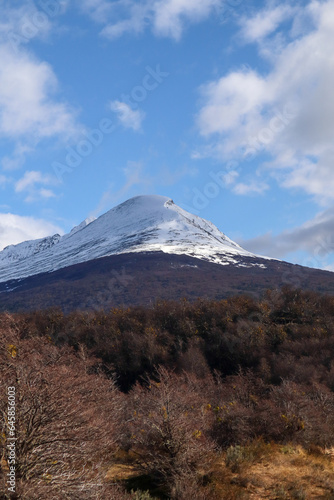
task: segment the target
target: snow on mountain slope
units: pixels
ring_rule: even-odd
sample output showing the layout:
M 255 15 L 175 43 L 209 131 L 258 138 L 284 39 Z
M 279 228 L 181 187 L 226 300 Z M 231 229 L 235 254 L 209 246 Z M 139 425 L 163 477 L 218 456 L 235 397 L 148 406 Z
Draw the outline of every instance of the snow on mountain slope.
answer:
M 0 282 L 22 278 L 44 272 L 49 272 L 79 263 L 110 255 L 132 252 L 162 251 L 166 253 L 186 255 L 224 265 L 233 264 L 238 265 L 240 257 L 257 257 L 239 246 L 222 233 L 211 223 L 178 207 L 171 199 L 162 196 L 149 195 L 134 197 L 112 209 L 95 220 L 87 219 L 69 233 L 63 236 L 56 235 L 42 239 L 25 242 L 7 247 L 0 253 Z M 255 262 L 254 265 L 264 266 Z

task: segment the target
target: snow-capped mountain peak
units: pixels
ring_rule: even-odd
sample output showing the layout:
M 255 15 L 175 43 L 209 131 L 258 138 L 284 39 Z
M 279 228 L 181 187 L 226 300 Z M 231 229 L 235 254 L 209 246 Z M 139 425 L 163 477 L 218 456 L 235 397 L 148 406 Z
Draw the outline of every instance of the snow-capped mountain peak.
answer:
M 132 198 L 110 210 L 96 219 L 92 218 L 87 219 L 63 236 L 57 235 L 9 246 L 0 252 L 0 282 L 22 278 L 44 272 L 49 272 L 76 264 L 115 254 L 160 251 L 171 254 L 186 255 L 223 265 L 233 264 L 237 266 L 242 257 L 256 257 L 228 238 L 214 224 L 184 210 L 175 204 L 170 198 L 156 195 L 145 195 Z
M 72 229 L 70 232 L 70 234 L 73 234 L 80 230 L 85 228 L 85 227 L 96 219 L 94 216 L 90 216 L 92 217 L 87 218 L 82 222 L 78 225 L 72 228 Z

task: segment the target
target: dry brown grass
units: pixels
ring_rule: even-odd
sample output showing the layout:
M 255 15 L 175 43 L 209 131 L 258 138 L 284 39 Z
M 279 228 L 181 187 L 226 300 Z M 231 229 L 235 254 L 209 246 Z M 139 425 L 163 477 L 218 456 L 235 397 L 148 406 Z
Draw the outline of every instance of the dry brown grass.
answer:
M 315 447 L 308 451 L 299 446 L 291 445 L 265 444 L 260 441 L 256 441 L 248 446 L 242 448 L 237 467 L 231 467 L 231 462 L 226 466 L 226 453 L 220 456 L 207 479 L 215 489 L 211 499 L 232 500 L 259 500 L 263 499 L 274 500 L 304 500 L 315 499 L 334 500 L 334 461 L 333 454 Z M 106 477 L 109 481 L 125 481 L 135 476 L 137 472 L 131 465 L 120 464 L 111 466 Z
M 238 472 L 233 472 L 230 467 L 222 466 L 223 474 L 218 474 L 216 486 L 220 493 L 222 499 L 232 499 L 236 498 L 281 500 L 286 499 L 304 500 L 313 499 L 334 499 L 334 461 L 331 454 L 322 452 L 319 448 L 308 452 L 300 446 L 280 445 L 273 444 L 261 450 L 257 444 L 258 451 L 252 452 L 252 444 L 248 448 L 248 460 L 245 452 L 245 459 L 240 462 Z
M 113 481 L 115 482 L 129 479 L 138 475 L 139 473 L 137 469 L 133 466 L 125 464 L 115 464 L 109 468 L 105 477 L 105 480 L 109 481 Z

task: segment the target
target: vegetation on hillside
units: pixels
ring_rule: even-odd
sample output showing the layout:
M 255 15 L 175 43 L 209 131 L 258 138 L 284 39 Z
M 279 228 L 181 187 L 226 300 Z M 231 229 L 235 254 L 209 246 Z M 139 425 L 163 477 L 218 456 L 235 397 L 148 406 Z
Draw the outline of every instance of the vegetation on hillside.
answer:
M 1 412 L 6 418 L 7 404 L 7 385 L 16 387 L 16 472 L 18 499 L 135 499 L 168 498 L 180 500 L 196 499 L 271 498 L 334 498 L 334 470 L 330 452 L 334 445 L 334 298 L 287 288 L 280 291 L 270 291 L 258 302 L 244 295 L 220 301 L 160 302 L 151 308 L 137 307 L 90 313 L 77 312 L 66 315 L 55 309 L 24 314 L 0 314 L 0 336 Z M 0 438 L 2 498 L 13 498 L 6 489 L 8 429 L 4 417 Z M 299 467 L 305 472 L 298 483 L 294 470 Z

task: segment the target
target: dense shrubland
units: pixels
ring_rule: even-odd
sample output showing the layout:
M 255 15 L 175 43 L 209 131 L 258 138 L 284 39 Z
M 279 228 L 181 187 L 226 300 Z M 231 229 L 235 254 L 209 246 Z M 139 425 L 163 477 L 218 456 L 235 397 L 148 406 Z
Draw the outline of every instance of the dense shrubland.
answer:
M 195 302 L 161 302 L 150 308 L 137 307 L 90 313 L 75 312 L 65 316 L 58 310 L 40 311 L 28 314 L 0 315 L 1 411 L 6 414 L 6 385 L 15 386 L 17 391 L 17 474 L 19 498 L 72 498 L 146 499 L 152 496 L 139 490 L 150 490 L 153 497 L 183 499 L 234 498 L 231 491 L 224 493 L 224 475 L 221 471 L 222 456 L 226 468 L 235 472 L 243 462 L 268 452 L 268 446 L 301 446 L 306 450 L 326 450 L 334 445 L 334 298 L 286 288 L 281 291 L 269 291 L 259 302 L 243 295 L 218 302 L 199 300 Z M 122 464 L 136 473 L 137 478 L 116 484 L 107 473 L 115 464 Z M 6 470 L 6 429 L 4 420 L 0 438 L 2 480 L 4 485 Z

